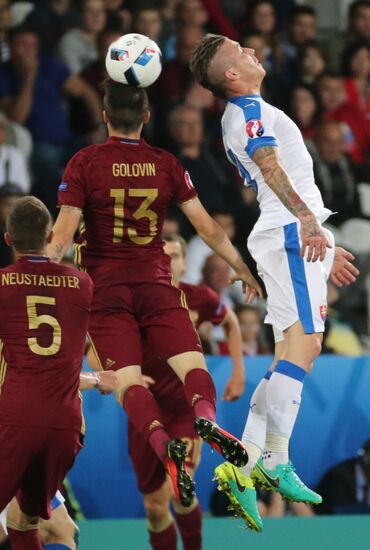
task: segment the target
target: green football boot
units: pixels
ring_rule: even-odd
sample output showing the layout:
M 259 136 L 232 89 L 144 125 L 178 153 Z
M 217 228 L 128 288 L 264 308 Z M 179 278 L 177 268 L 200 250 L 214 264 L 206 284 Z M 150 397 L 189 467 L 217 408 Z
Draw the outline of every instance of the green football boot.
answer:
M 237 468 L 228 462 L 225 462 L 216 467 L 214 480 L 218 481 L 218 490 L 225 492 L 231 504 L 227 509 L 234 511 L 236 516 L 242 518 L 246 523 L 246 527 L 258 532 L 262 531 L 263 526 L 257 505 L 257 496 L 252 479 L 243 475 Z
M 280 493 L 284 499 L 296 502 L 302 502 L 313 505 L 317 505 L 322 503 L 322 497 L 310 489 L 303 483 L 295 472 L 295 468 L 291 462 L 287 464 L 279 464 L 272 470 L 267 469 L 263 464 L 262 458 L 260 458 L 254 467 L 251 476 L 253 481 L 258 485 L 267 490 L 271 490 Z

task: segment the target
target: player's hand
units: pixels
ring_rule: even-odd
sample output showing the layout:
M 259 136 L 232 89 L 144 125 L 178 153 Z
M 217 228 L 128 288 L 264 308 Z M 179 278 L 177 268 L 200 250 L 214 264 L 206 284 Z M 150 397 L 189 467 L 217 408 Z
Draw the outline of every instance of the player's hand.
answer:
M 349 252 L 341 247 L 335 247 L 335 255 L 333 264 L 330 276 L 331 281 L 338 287 L 343 287 L 343 285 L 348 285 L 355 282 L 358 275 L 359 275 L 359 271 L 351 262 L 356 258 Z
M 150 389 L 150 386 L 154 384 L 155 384 L 155 380 L 151 377 L 146 375 L 142 375 L 142 379 L 143 385 L 146 389 Z
M 245 372 L 240 372 L 242 373 L 237 373 L 232 375 L 226 384 L 222 398 L 223 401 L 227 401 L 231 402 L 236 400 L 243 394 L 245 386 Z
M 248 269 L 244 270 L 246 271 L 236 273 L 230 277 L 229 283 L 232 284 L 238 280 L 242 281 L 243 292 L 245 296 L 245 300 L 247 304 L 251 304 L 257 295 L 261 298 L 263 298 L 263 293 L 262 289 L 256 280 Z
M 300 233 L 302 242 L 301 251 L 301 257 L 304 258 L 307 252 L 306 260 L 309 262 L 315 262 L 318 260 L 323 261 L 326 254 L 326 248 L 332 248 L 320 225 L 314 215 L 308 215 L 301 219 L 301 228 Z
M 103 371 L 98 373 L 99 378 L 99 382 L 97 383 L 96 388 L 100 393 L 105 395 L 110 394 L 116 390 L 118 383 L 118 378 L 116 372 L 110 370 L 106 370 L 108 371 Z

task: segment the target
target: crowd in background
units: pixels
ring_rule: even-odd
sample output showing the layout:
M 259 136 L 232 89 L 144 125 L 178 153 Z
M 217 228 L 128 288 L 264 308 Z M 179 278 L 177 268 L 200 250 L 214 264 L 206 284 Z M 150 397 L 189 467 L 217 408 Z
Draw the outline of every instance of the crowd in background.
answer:
M 99 84 L 105 77 L 104 59 L 109 43 L 128 32 L 138 32 L 149 36 L 160 45 L 163 55 L 163 70 L 157 82 L 149 89 L 152 117 L 144 132 L 150 144 L 167 148 L 177 156 L 189 172 L 204 205 L 224 228 L 249 264 L 254 267 L 246 249 L 246 239 L 259 214 L 254 190 L 243 186 L 240 176 L 227 161 L 223 151 L 220 121 L 224 104 L 194 82 L 188 64 L 193 47 L 207 31 L 223 34 L 255 50 L 256 56 L 268 71 L 261 90 L 264 98 L 290 115 L 300 128 L 313 159 L 315 176 L 326 206 L 336 212 L 329 220 L 338 242 L 355 252 L 361 275 L 356 285 L 340 290 L 329 286 L 330 311 L 325 351 L 359 355 L 368 349 L 369 305 L 370 203 L 370 0 L 361 0 L 350 3 L 346 30 L 321 30 L 319 17 L 314 8 L 294 1 L 244 0 L 36 0 L 32 2 L 14 2 L 0 0 L 0 232 L 4 229 L 5 214 L 15 197 L 31 192 L 41 198 L 55 214 L 57 192 L 64 166 L 73 153 L 83 146 L 104 141 L 107 134 L 101 118 L 102 98 Z M 224 301 L 236 309 L 242 330 L 245 355 L 272 352 L 271 333 L 263 327 L 263 304 L 245 307 L 240 289 L 228 286 L 229 272 L 227 265 L 209 251 L 175 207 L 166 220 L 166 232 L 180 232 L 188 241 L 186 282 L 197 283 L 203 281 L 219 293 Z M 205 329 L 203 336 L 209 352 L 226 353 L 222 333 Z M 0 246 L 0 266 L 12 260 L 2 240 Z

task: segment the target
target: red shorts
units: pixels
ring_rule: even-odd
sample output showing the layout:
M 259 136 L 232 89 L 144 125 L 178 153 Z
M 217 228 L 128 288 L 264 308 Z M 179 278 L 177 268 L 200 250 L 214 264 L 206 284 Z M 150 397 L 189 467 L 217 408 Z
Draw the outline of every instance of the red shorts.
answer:
M 68 430 L 11 426 L 0 425 L 0 510 L 4 509 L 14 496 L 16 495 L 21 511 L 30 516 L 38 516 L 44 519 L 50 519 L 50 502 L 61 485 L 66 475 L 71 468 L 78 452 L 82 447 L 80 432 Z
M 89 327 L 89 336 L 95 353 L 102 369 L 109 369 L 118 370 L 123 367 L 131 365 L 142 365 L 142 342 L 144 338 L 157 357 L 165 361 L 169 358 L 185 352 L 196 351 L 201 352 L 202 348 L 197 334 L 190 318 L 183 292 L 169 283 L 139 283 L 133 284 L 110 286 L 99 286 L 95 289 Z
M 145 441 L 142 435 L 135 428 L 129 421 L 128 426 L 128 449 L 136 476 L 139 489 L 142 494 L 148 494 L 156 491 L 162 486 L 166 479 L 166 471 L 163 464 L 153 450 L 149 442 Z M 185 406 L 182 411 L 167 413 L 162 409 L 162 418 L 164 425 L 166 431 L 171 438 L 180 438 L 184 440 L 188 447 L 188 455 L 186 460 L 189 467 L 194 471 L 200 459 L 201 442 L 194 428 L 194 422 L 195 418 L 193 410 L 190 406 Z

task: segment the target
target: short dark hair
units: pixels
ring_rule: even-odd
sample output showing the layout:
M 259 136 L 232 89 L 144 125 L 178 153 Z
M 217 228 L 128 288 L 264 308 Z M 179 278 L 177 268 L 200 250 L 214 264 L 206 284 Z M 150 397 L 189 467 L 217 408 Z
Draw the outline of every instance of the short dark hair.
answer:
M 311 6 L 307 5 L 299 5 L 301 6 L 296 6 L 293 11 L 291 17 L 291 19 L 293 22 L 295 18 L 300 16 L 303 15 L 308 15 L 317 18 L 317 13 L 315 9 Z
M 208 75 L 208 71 L 210 63 L 219 49 L 227 38 L 225 36 L 212 34 L 207 34 L 197 45 L 193 51 L 190 61 L 190 69 L 194 76 L 195 80 L 205 88 L 211 91 L 215 96 L 223 98 L 225 97 L 225 82 L 214 83 L 210 82 Z
M 351 65 L 353 58 L 359 51 L 363 49 L 367 49 L 370 54 L 370 49 L 369 44 L 365 40 L 360 41 L 350 42 L 344 50 L 341 57 L 342 70 L 341 71 L 344 77 L 352 77 L 352 70 Z
M 114 129 L 129 133 L 138 129 L 143 122 L 145 114 L 149 108 L 149 101 L 146 91 L 142 88 L 135 87 L 119 83 L 107 78 L 102 83 L 104 94 L 103 105 L 111 124 Z
M 167 234 L 162 237 L 165 242 L 172 242 L 179 243 L 180 245 L 183 256 L 186 257 L 187 249 L 187 245 L 185 239 L 181 236 L 177 234 Z
M 370 0 L 358 0 L 350 4 L 348 11 L 348 16 L 350 20 L 354 18 L 357 14 L 357 11 L 362 8 L 370 8 Z
M 13 243 L 14 248 L 20 252 L 39 252 L 45 247 L 50 229 L 51 231 L 52 219 L 50 213 L 46 207 L 40 200 L 33 196 L 25 196 L 15 201 L 9 213 L 6 226 Z

